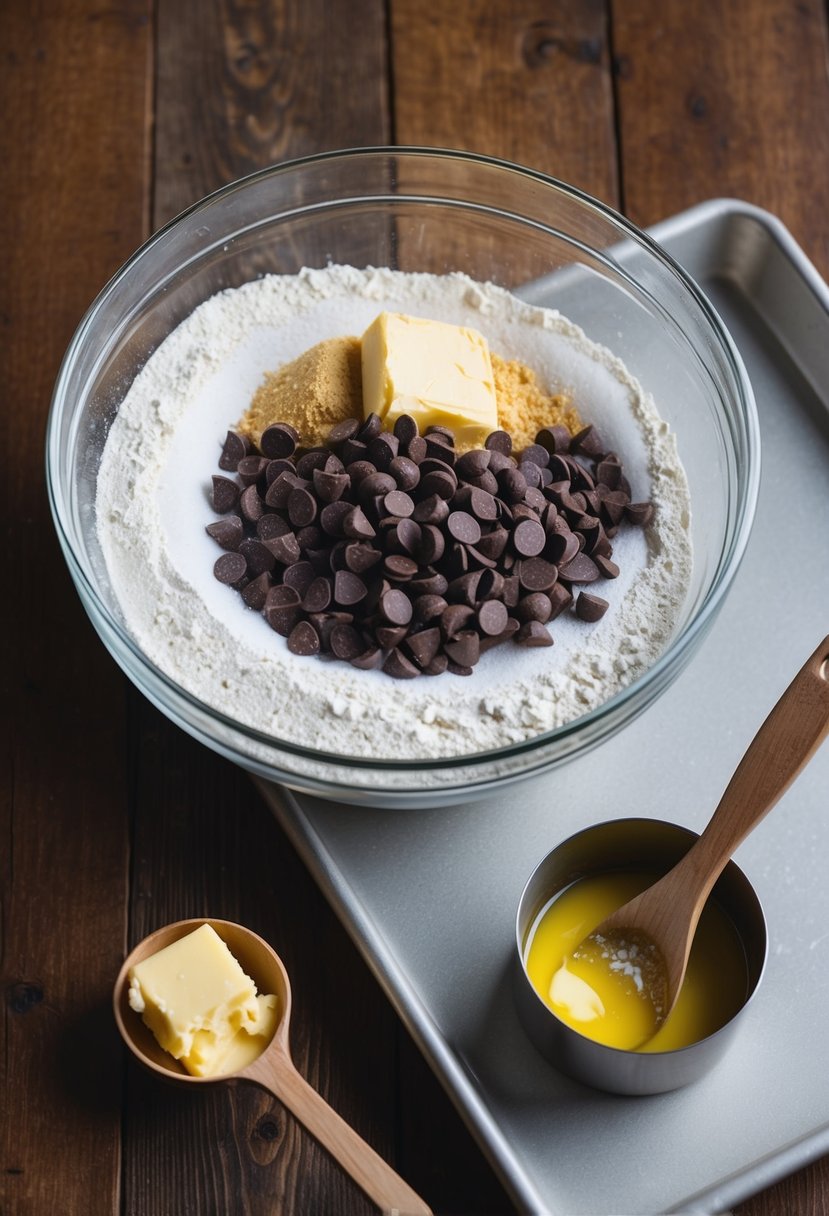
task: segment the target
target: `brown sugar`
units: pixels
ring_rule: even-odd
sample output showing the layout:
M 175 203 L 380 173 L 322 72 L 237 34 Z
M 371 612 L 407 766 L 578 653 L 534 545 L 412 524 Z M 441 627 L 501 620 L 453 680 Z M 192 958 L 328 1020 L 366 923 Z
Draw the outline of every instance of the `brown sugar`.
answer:
M 512 436 L 514 450 L 519 451 L 534 443 L 537 432 L 545 426 L 564 425 L 573 435 L 583 427 L 580 415 L 565 394 L 548 394 L 530 367 L 517 360 L 506 360 L 491 351 L 499 422 L 500 426 Z
M 301 446 L 314 446 L 323 441 L 334 424 L 346 418 L 362 416 L 361 346 L 358 337 L 337 337 L 320 342 L 275 372 L 266 373 L 264 381 L 255 393 L 250 406 L 238 423 L 238 429 L 247 435 L 258 445 L 261 433 L 274 422 L 288 422 L 298 431 Z
M 276 371 L 267 373 L 237 427 L 258 445 L 262 432 L 274 422 L 288 422 L 299 432 L 300 446 L 309 447 L 322 443 L 333 426 L 346 418 L 363 416 L 360 338 L 339 337 L 322 341 Z M 512 436 L 514 449 L 519 452 L 534 442 L 537 432 L 544 426 L 565 425 L 574 435 L 583 425 L 576 409 L 565 394 L 549 394 L 531 369 L 518 360 L 507 360 L 491 351 L 499 425 Z

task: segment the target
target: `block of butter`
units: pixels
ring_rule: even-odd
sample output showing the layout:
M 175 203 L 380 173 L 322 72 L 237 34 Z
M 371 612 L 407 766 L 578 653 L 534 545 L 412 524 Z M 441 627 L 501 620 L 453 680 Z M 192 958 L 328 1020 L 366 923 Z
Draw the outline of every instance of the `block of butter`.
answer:
M 214 1076 L 237 1071 L 260 1054 L 273 1035 L 277 1021 L 277 997 L 258 994 L 255 986 L 213 928 L 206 924 L 130 968 L 129 1006 L 140 1013 L 162 1048 L 178 1059 L 193 1076 Z
M 364 416 L 375 411 L 389 430 L 400 415 L 409 413 L 417 422 L 421 433 L 430 425 L 449 426 L 454 432 L 459 446 L 473 446 L 481 443 L 498 425 L 494 379 L 487 340 L 475 329 L 402 314 L 384 312 L 379 315 L 363 334 L 361 359 Z

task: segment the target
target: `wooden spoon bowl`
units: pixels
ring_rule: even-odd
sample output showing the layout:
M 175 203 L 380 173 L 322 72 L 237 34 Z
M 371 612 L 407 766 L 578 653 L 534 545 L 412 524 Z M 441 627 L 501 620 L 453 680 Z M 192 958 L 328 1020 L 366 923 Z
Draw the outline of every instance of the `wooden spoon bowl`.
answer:
M 122 1038 L 134 1056 L 145 1067 L 170 1083 L 195 1086 L 222 1083 L 248 1083 L 257 1085 L 282 1102 L 317 1140 L 324 1146 L 373 1201 L 384 1211 L 427 1215 L 431 1210 L 408 1185 L 323 1099 L 297 1071 L 290 1056 L 289 1039 L 291 988 L 287 972 L 277 953 L 255 932 L 232 922 L 201 918 L 171 923 L 143 939 L 127 957 L 116 980 L 113 997 L 115 1019 Z M 210 1077 L 191 1076 L 176 1059 L 163 1050 L 143 1020 L 129 1005 L 129 971 L 134 965 L 185 936 L 206 923 L 213 927 L 261 993 L 276 994 L 279 1004 L 279 1020 L 272 1039 L 260 1056 L 239 1072 Z

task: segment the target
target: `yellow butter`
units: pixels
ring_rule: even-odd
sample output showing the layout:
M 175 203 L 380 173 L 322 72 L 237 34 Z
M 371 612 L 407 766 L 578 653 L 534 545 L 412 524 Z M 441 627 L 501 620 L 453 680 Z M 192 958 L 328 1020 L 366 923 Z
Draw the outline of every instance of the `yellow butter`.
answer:
M 459 446 L 482 443 L 488 434 L 499 427 L 494 379 L 487 340 L 475 329 L 402 314 L 384 312 L 377 317 L 362 336 L 362 383 L 364 416 L 374 412 L 382 418 L 388 430 L 402 413 L 412 415 L 422 432 L 429 426 L 441 425 L 453 429 Z
M 274 1033 L 278 1014 L 276 996 L 258 996 L 256 988 L 214 929 L 206 924 L 130 969 L 129 1003 L 134 1010 L 140 1013 L 162 1048 L 177 1058 L 192 1075 L 209 1076 L 236 1071 L 261 1053 Z

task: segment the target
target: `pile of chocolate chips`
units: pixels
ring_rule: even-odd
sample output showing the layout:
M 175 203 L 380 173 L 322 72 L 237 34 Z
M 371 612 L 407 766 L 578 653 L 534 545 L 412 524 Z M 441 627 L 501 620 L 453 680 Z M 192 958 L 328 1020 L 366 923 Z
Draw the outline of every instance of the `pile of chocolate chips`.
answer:
M 212 506 L 221 517 L 206 530 L 226 552 L 214 563 L 215 578 L 239 591 L 246 606 L 260 612 L 295 654 L 329 656 L 365 669 L 379 667 L 396 679 L 449 672 L 468 676 L 483 653 L 510 638 L 524 646 L 550 646 L 553 640 L 546 626 L 571 605 L 583 621 L 598 621 L 608 606 L 604 599 L 580 588 L 619 575 L 610 544 L 622 522 L 645 526 L 654 514 L 651 503 L 634 503 L 621 463 L 589 425 L 573 438 L 563 426 L 545 427 L 515 459 L 509 434 L 500 430 L 489 435 L 483 448 L 456 455 L 452 430 L 432 426 L 421 436 L 412 417 L 399 417 L 390 433 L 374 413 L 365 420 L 350 419 L 333 427 L 326 446 L 299 450 L 297 431 L 285 422 L 266 428 L 257 451 L 245 436 L 229 431 L 218 466 L 228 475 L 213 476 Z

